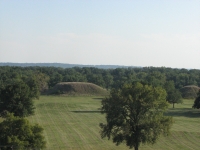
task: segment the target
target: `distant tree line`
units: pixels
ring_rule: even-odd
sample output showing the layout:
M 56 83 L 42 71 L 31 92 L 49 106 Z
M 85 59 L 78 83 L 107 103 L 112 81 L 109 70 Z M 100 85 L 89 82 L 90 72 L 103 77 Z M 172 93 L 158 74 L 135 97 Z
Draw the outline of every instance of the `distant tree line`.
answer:
M 180 89 L 187 85 L 193 85 L 200 86 L 200 70 L 192 69 L 193 70 L 181 69 L 177 69 L 161 67 L 154 67 L 132 68 L 127 68 L 105 69 L 101 69 L 93 67 L 81 67 L 83 68 L 77 67 L 70 68 L 48 67 L 22 67 L 0 66 L 0 81 L 1 85 L 7 82 L 12 80 L 26 78 L 31 76 L 37 80 L 35 81 L 39 84 L 40 91 L 44 90 L 48 87 L 50 88 L 59 82 L 88 82 L 93 83 L 105 88 L 109 89 L 122 87 L 125 83 L 130 83 L 138 81 L 140 82 L 144 82 L 150 85 L 157 87 L 161 87 L 165 88 L 169 86 L 174 86 L 175 89 Z
M 146 67 L 140 68 L 136 67 L 108 69 L 104 69 L 92 67 L 74 67 L 70 68 L 52 67 L 47 67 L 31 66 L 27 67 L 9 66 L 0 66 L 0 86 L 5 86 L 8 82 L 14 82 L 14 80 L 21 80 L 27 84 L 31 84 L 27 82 L 28 79 L 32 81 L 32 84 L 36 84 L 38 89 L 39 89 L 40 93 L 45 93 L 46 89 L 53 88 L 58 82 L 88 82 L 93 83 L 109 90 L 115 88 L 121 88 L 125 84 L 129 84 L 135 82 L 139 82 L 150 85 L 154 87 L 161 87 L 165 89 L 167 93 L 167 100 L 174 105 L 176 103 L 181 103 L 181 96 L 180 89 L 188 85 L 195 85 L 200 87 L 200 70 L 194 69 L 189 70 L 187 69 L 177 69 L 162 67 Z

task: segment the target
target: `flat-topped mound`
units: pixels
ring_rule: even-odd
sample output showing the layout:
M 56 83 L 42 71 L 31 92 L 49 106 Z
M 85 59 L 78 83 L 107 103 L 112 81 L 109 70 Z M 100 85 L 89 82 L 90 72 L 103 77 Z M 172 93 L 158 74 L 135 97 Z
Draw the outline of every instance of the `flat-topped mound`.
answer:
M 200 87 L 193 85 L 187 85 L 189 86 L 185 86 L 180 90 L 182 94 L 182 97 L 187 99 L 191 99 L 192 98 L 193 99 L 197 97 L 197 94 L 200 89 Z
M 108 91 L 99 86 L 92 83 L 82 82 L 62 82 L 58 83 L 50 90 L 48 94 L 56 94 L 73 95 L 107 95 L 108 93 Z

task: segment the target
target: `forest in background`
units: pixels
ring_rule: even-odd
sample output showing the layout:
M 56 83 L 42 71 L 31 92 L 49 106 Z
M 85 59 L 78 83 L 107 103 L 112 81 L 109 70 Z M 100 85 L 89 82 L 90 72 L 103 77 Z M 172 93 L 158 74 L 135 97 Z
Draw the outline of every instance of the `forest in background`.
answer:
M 128 83 L 136 82 L 136 81 L 151 85 L 155 87 L 159 86 L 165 88 L 170 88 L 174 87 L 174 88 L 179 90 L 185 86 L 194 85 L 200 87 L 200 70 L 194 69 L 189 70 L 187 69 L 177 69 L 161 67 L 144 67 L 138 68 L 130 67 L 126 68 L 104 69 L 93 67 L 74 67 L 70 68 L 52 67 L 47 67 L 31 66 L 27 67 L 9 66 L 0 66 L 0 81 L 1 85 L 11 82 L 16 79 L 30 78 L 31 77 L 35 79 L 40 89 L 40 92 L 43 92 L 48 89 L 51 88 L 56 84 L 60 82 L 88 82 L 93 83 L 107 89 L 120 88 L 123 84 Z

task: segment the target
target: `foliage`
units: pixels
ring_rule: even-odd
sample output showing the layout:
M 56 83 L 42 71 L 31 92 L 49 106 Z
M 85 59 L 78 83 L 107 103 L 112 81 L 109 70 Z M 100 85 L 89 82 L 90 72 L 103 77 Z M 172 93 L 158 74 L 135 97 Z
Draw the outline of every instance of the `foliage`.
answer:
M 50 76 L 48 76 L 43 73 L 38 72 L 34 74 L 34 77 L 38 86 L 40 93 L 43 93 L 48 90 L 48 82 L 50 78 L 48 77 Z
M 141 143 L 150 143 L 154 144 L 158 138 L 161 133 L 168 135 L 170 128 L 172 124 L 172 117 L 163 117 L 163 112 L 167 109 L 168 105 L 166 101 L 166 91 L 159 87 L 155 88 L 151 86 L 141 84 L 137 82 L 130 85 L 125 85 L 120 89 L 113 89 L 111 92 L 109 97 L 102 100 L 102 106 L 101 111 L 106 114 L 106 118 L 107 124 L 100 123 L 101 131 L 101 138 L 108 137 L 108 139 L 112 138 L 113 142 L 118 145 L 124 141 L 126 142 L 126 145 L 137 150 Z
M 153 71 L 152 73 L 148 74 L 148 75 L 145 80 L 147 80 L 145 81 L 149 83 L 147 84 L 149 84 L 156 87 L 158 86 L 163 87 L 164 84 L 166 80 L 166 76 L 163 74 L 157 71 Z
M 14 113 L 15 116 L 19 116 L 21 117 L 28 116 L 34 114 L 34 110 L 33 99 L 35 98 L 39 98 L 39 94 L 37 86 L 34 80 L 30 79 L 29 79 L 26 84 L 24 81 L 18 80 L 9 83 L 5 85 L 0 88 L 0 112 L 7 111 Z
M 182 99 L 181 92 L 179 90 L 175 89 L 174 82 L 173 81 L 169 81 L 165 83 L 164 87 L 167 93 L 167 101 L 172 104 L 173 104 L 173 108 L 174 108 L 174 104 L 177 103 L 182 103 Z
M 45 148 L 46 143 L 42 134 L 43 130 L 44 129 L 37 124 L 33 125 L 31 125 L 27 119 L 23 118 L 15 117 L 11 114 L 7 114 L 7 115 L 4 121 L 0 123 L 0 145 L 6 147 L 1 147 L 2 150 L 6 150 L 11 148 L 16 150 L 31 149 L 38 149 Z
M 174 90 L 169 92 L 167 96 L 167 101 L 172 104 L 173 104 L 173 108 L 174 108 L 174 104 L 177 103 L 182 103 L 182 97 L 180 92 L 178 92 L 180 91 L 176 89 Z
M 115 88 L 121 88 L 123 84 L 127 84 L 136 81 L 144 82 L 150 85 L 157 87 L 157 86 L 164 87 L 165 83 L 169 81 L 173 81 L 174 83 L 175 89 L 179 89 L 179 90 L 185 86 L 192 85 L 200 86 L 200 70 L 192 69 L 191 70 L 185 69 L 177 69 L 162 67 L 124 67 L 112 69 L 103 69 L 92 67 L 82 67 L 84 68 L 78 67 L 69 68 L 47 67 L 37 67 L 39 66 L 31 67 L 22 67 L 0 66 L 0 86 L 5 84 L 8 80 L 23 79 L 29 78 L 31 76 L 35 76 L 36 81 L 39 88 L 42 93 L 46 89 L 54 87 L 57 83 L 62 82 L 90 82 L 98 85 L 104 88 L 110 89 Z
M 195 99 L 197 96 L 197 94 L 200 89 L 200 88 L 194 85 L 188 85 L 190 86 L 185 86 L 182 88 L 180 90 L 182 94 L 182 97 L 186 99 Z
M 194 102 L 193 107 L 194 108 L 195 108 L 199 109 L 200 107 L 200 89 L 198 93 L 198 94 Z

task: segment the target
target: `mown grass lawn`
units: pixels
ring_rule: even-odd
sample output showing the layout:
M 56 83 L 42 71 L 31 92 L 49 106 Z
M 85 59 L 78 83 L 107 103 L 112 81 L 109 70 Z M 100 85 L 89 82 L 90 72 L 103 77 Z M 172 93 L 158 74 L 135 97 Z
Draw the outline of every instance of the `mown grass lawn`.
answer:
M 98 110 L 101 105 L 101 101 L 100 97 L 70 97 L 48 96 L 41 96 L 40 100 L 36 100 L 35 103 L 36 108 L 34 116 L 29 117 L 29 120 L 33 123 L 37 123 L 44 127 L 44 133 L 47 143 L 47 149 L 49 150 L 60 149 L 64 150 L 68 149 L 75 150 L 88 150 L 92 149 L 97 150 L 111 150 L 111 149 L 115 150 L 128 149 L 125 145 L 115 146 L 112 142 L 105 139 L 101 139 L 99 132 L 99 123 L 105 121 L 105 117 Z M 175 109 L 170 108 L 166 115 L 170 115 L 174 117 L 174 122 L 173 126 L 171 130 L 171 135 L 167 137 L 161 137 L 156 144 L 152 145 L 141 145 L 140 150 L 158 149 L 167 150 L 171 149 L 176 150 L 187 150 L 189 149 L 198 150 L 200 146 L 200 111 L 191 108 L 194 100 L 184 100 L 184 103 L 182 104 L 175 105 Z

